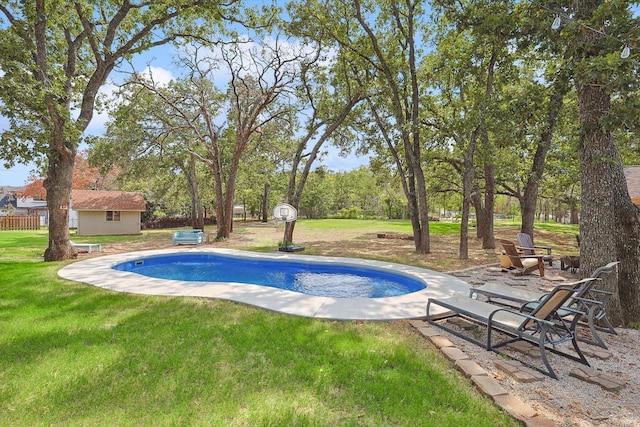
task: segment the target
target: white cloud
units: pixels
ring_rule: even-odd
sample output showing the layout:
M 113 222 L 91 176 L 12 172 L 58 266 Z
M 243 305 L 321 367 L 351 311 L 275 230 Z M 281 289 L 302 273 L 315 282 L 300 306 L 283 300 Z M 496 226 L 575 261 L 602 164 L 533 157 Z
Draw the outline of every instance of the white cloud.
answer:
M 159 86 L 165 86 L 169 84 L 175 77 L 172 71 L 159 67 L 149 66 L 140 73 L 143 77 L 152 80 Z

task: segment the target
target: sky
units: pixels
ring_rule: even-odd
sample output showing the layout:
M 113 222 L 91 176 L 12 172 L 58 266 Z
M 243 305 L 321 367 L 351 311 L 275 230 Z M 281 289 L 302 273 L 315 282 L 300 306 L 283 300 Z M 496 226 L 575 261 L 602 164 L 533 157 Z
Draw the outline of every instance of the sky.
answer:
M 178 72 L 172 61 L 176 54 L 174 48 L 168 45 L 159 47 L 135 58 L 132 64 L 137 71 L 150 69 L 156 81 L 167 82 L 171 79 L 176 77 Z M 333 171 L 347 171 L 368 164 L 368 158 L 364 156 L 357 156 L 353 154 L 346 157 L 341 157 L 336 149 L 327 145 L 328 153 L 322 161 L 315 161 L 316 167 L 322 165 Z M 39 175 L 34 164 L 19 164 L 9 169 L 5 168 L 0 159 L 0 186 L 12 186 L 19 187 L 25 185 L 30 174 L 34 171 Z M 105 112 L 100 114 L 96 112 L 84 135 L 100 135 L 104 133 L 108 116 Z M 114 70 L 111 74 L 106 85 L 102 87 L 101 92 L 108 94 L 117 88 L 113 82 L 122 81 L 125 77 L 125 73 Z M 0 115 L 0 133 L 8 128 L 8 120 Z M 222 88 L 225 83 L 221 81 L 217 84 Z

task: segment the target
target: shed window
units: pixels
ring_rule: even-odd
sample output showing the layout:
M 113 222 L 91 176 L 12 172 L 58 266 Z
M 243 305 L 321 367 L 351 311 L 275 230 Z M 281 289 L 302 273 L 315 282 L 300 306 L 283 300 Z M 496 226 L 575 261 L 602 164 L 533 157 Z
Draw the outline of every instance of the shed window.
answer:
M 119 211 L 106 211 L 106 221 L 109 222 L 119 222 L 121 217 L 121 212 Z

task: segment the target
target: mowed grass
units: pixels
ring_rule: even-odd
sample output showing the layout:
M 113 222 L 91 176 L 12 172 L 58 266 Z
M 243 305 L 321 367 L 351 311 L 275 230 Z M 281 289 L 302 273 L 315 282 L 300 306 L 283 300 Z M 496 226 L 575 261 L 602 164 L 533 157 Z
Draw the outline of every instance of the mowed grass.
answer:
M 321 219 L 317 220 L 311 219 L 303 219 L 300 223 L 305 227 L 316 229 L 336 230 L 345 229 L 368 229 L 380 231 L 413 234 L 411 223 L 407 220 L 392 220 L 388 221 L 376 219 L 363 220 L 351 219 L 345 219 L 327 220 Z M 433 234 L 459 234 L 460 230 L 460 222 L 443 222 L 433 221 L 429 223 L 429 232 Z
M 501 426 L 520 425 L 479 394 L 426 340 L 414 332 L 406 322 L 325 321 L 288 316 L 226 301 L 192 298 L 155 297 L 115 293 L 57 278 L 57 270 L 71 261 L 42 263 L 42 255 L 47 245 L 46 231 L 30 232 L 0 232 L 0 426 L 35 425 L 112 425 L 301 426 Z M 92 242 L 102 242 L 168 238 L 170 231 L 146 233 L 141 236 L 91 238 Z

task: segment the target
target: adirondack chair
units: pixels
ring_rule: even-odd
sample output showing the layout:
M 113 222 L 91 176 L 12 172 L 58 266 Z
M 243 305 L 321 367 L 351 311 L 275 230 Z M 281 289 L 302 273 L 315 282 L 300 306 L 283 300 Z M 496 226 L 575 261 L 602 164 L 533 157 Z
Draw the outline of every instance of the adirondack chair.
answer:
M 514 243 L 508 240 L 501 239 L 500 242 L 506 255 L 510 258 L 513 267 L 517 270 L 515 274 L 524 275 L 535 271 L 539 271 L 540 276 L 544 278 L 544 266 L 543 255 L 527 255 L 519 253 Z
M 526 233 L 518 233 L 517 236 L 518 245 L 520 245 L 516 248 L 526 255 L 536 255 L 536 249 L 544 250 L 547 254 L 543 254 L 543 261 L 547 262 L 551 266 L 553 265 L 553 261 L 552 248 L 547 246 L 538 246 L 534 245 L 532 237 Z

